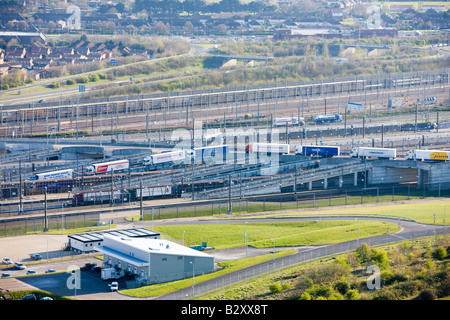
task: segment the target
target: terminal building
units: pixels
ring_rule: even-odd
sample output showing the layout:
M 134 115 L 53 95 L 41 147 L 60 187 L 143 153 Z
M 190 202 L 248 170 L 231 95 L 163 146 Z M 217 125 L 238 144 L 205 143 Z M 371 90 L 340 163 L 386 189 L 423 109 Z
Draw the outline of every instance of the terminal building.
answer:
M 203 252 L 196 250 L 165 240 L 159 239 L 137 238 L 109 235 L 104 235 L 103 245 L 95 249 L 103 253 L 103 270 L 114 268 L 116 273 L 126 277 L 133 277 L 135 281 L 141 285 L 147 285 L 168 282 L 213 272 L 214 270 L 214 257 Z
M 131 229 L 113 230 L 101 232 L 82 233 L 76 234 L 72 234 L 68 235 L 68 244 L 71 250 L 82 253 L 87 253 L 97 251 L 97 249 L 103 245 L 104 236 L 107 235 L 123 236 L 133 238 L 160 239 L 160 234 L 145 228 L 133 228 Z

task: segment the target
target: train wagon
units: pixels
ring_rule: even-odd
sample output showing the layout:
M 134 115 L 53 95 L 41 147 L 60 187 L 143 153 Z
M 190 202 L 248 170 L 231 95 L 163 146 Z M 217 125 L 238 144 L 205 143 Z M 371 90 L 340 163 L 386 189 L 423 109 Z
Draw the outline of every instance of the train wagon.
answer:
M 34 181 L 38 180 L 42 180 L 61 179 L 66 179 L 73 178 L 73 174 L 74 170 L 72 169 L 68 169 L 64 170 L 61 170 L 49 172 L 42 173 L 38 173 L 32 176 L 32 177 L 28 179 Z
M 313 146 L 296 146 L 295 149 L 295 155 L 313 156 L 328 157 L 339 156 L 340 154 L 340 147 L 338 146 L 317 146 L 311 145 Z
M 74 194 L 72 198 L 72 206 L 88 205 L 92 205 L 109 204 L 111 201 L 111 190 L 91 190 L 89 191 L 82 191 Z M 116 189 L 113 193 L 113 202 L 116 203 L 126 202 L 130 201 L 130 195 L 128 192 L 124 192 Z
M 129 161 L 125 159 L 124 160 L 120 160 L 108 162 L 94 164 L 86 167 L 85 170 L 84 174 L 89 175 L 93 175 L 97 174 L 108 173 L 114 170 L 114 172 L 121 172 L 129 169 Z
M 401 131 L 428 131 L 436 129 L 438 127 L 436 123 L 427 122 L 424 122 L 420 123 L 416 123 L 418 124 L 413 123 L 409 123 L 401 125 Z
M 365 158 L 370 157 L 368 158 L 389 159 L 395 159 L 396 157 L 396 149 L 390 148 L 376 148 L 361 147 L 357 148 L 353 148 L 350 153 L 350 156 L 354 158 Z
M 426 161 L 429 162 L 437 162 L 448 161 L 450 157 L 450 151 L 436 150 L 409 150 L 406 154 L 406 160 Z
M 161 168 L 165 168 L 170 167 L 181 164 L 186 160 L 186 154 L 184 150 L 179 150 L 177 151 L 169 152 L 152 155 L 148 156 L 143 159 L 144 164 L 148 170 L 157 170 Z
M 288 154 L 290 150 L 289 145 L 290 144 L 282 144 L 260 143 L 254 143 L 252 144 L 248 144 L 246 147 L 245 152 L 248 153 L 258 153 L 277 154 Z
M 165 197 L 173 196 L 173 190 L 172 186 L 148 186 L 142 188 L 142 196 L 143 200 Z M 141 199 L 141 191 L 140 187 L 135 189 L 131 189 L 127 190 L 129 192 L 131 200 L 133 201 L 137 201 Z

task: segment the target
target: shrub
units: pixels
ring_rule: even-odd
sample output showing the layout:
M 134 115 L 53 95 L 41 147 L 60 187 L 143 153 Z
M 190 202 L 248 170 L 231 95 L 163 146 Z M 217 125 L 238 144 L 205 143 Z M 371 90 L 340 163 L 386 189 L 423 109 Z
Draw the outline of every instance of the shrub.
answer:
M 282 286 L 280 284 L 276 283 L 269 285 L 269 289 L 271 293 L 277 293 L 282 292 Z
M 82 76 L 76 79 L 77 84 L 78 83 L 87 83 L 89 82 L 89 78 L 86 76 Z
M 437 296 L 434 290 L 430 289 L 425 289 L 419 294 L 418 299 L 423 300 L 433 300 L 437 299 Z
M 354 289 L 350 289 L 352 290 L 349 290 L 345 293 L 345 297 L 349 300 L 357 300 L 359 298 L 359 294 L 358 290 Z
M 72 79 L 68 79 L 66 82 L 67 85 L 72 85 L 76 84 L 76 81 Z
M 92 82 L 96 82 L 100 80 L 100 78 L 97 74 L 93 74 L 89 76 L 89 81 Z
M 61 87 L 61 84 L 59 82 L 56 82 L 52 83 L 46 86 L 49 88 L 56 89 Z
M 344 280 L 340 280 L 334 284 L 334 289 L 338 291 L 338 292 L 342 294 L 346 294 L 350 289 L 350 285 Z
M 433 252 L 433 257 L 438 260 L 443 260 L 447 258 L 447 251 L 446 249 L 442 247 L 437 247 Z

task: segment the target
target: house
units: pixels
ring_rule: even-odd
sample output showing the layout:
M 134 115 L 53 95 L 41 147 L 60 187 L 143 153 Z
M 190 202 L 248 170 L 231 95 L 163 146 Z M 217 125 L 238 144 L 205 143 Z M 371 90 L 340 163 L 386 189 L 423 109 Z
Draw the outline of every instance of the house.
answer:
M 23 47 L 12 46 L 7 48 L 5 56 L 6 60 L 11 61 L 15 59 L 20 59 L 24 58 L 26 53 L 26 49 Z

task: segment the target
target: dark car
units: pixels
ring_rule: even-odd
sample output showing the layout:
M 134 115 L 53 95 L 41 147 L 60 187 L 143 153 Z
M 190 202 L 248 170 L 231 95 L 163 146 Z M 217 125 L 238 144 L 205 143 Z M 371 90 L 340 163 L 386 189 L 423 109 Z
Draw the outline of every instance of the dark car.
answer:
M 36 296 L 33 294 L 28 294 L 30 295 L 25 295 L 25 296 L 20 299 L 22 300 L 37 300 Z
M 97 272 L 101 272 L 101 267 L 97 266 L 95 266 L 91 268 L 91 271 L 97 273 Z

